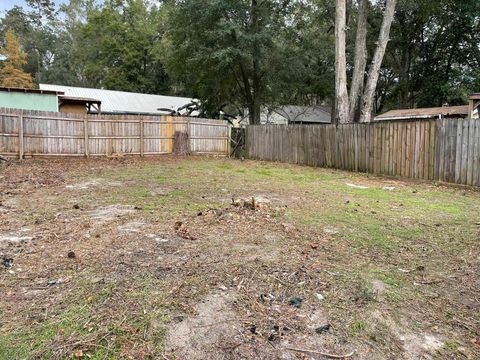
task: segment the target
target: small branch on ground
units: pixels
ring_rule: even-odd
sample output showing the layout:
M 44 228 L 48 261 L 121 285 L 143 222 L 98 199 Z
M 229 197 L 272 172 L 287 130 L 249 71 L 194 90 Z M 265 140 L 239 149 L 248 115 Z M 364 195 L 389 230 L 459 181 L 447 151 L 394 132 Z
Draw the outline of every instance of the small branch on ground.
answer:
M 0 156 L 0 163 L 1 161 L 8 162 L 8 159 L 5 157 L 1 155 Z
M 336 359 L 343 359 L 352 357 L 355 353 L 355 350 L 348 354 L 343 355 L 339 355 L 322 352 L 295 348 L 286 347 L 287 350 L 298 352 L 314 354 L 323 356 Z

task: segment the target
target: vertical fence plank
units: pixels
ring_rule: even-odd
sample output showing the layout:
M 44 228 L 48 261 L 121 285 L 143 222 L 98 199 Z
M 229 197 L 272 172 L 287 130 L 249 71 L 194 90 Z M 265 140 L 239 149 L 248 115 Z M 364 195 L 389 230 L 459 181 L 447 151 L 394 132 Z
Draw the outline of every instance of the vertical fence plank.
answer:
M 453 119 L 448 121 L 450 126 L 449 127 L 450 150 L 450 154 L 448 156 L 449 160 L 449 178 L 445 181 L 451 182 L 455 182 L 456 174 L 456 165 L 457 143 L 457 134 L 459 123 L 457 120 Z
M 24 155 L 24 122 L 23 111 L 18 117 L 18 133 L 19 153 L 19 159 L 23 159 Z
M 429 176 L 428 168 L 429 162 L 429 147 L 430 127 L 430 123 L 428 120 L 423 122 L 423 155 L 422 153 L 423 158 L 422 179 L 427 180 Z
M 373 168 L 373 173 L 376 174 L 379 172 L 379 162 L 378 158 L 379 152 L 379 133 L 378 129 L 380 124 L 373 124 L 373 142 L 374 140 L 373 149 L 373 154 L 374 159 Z
M 468 144 L 469 134 L 468 121 L 469 120 L 465 119 L 462 122 L 463 130 L 462 128 L 462 133 L 461 144 L 462 142 L 461 151 L 461 155 L 460 176 L 460 183 L 462 184 L 466 184 L 467 173 L 468 161 Z
M 145 149 L 145 145 L 144 126 L 144 121 L 141 117 L 138 123 L 139 125 L 139 148 L 140 156 L 144 156 Z
M 480 125 L 479 121 L 475 121 L 474 123 L 475 128 L 474 143 L 474 157 L 473 178 L 473 185 L 478 186 L 480 185 Z
M 419 122 L 419 128 L 417 140 L 419 143 L 418 147 L 419 151 L 418 156 L 417 154 L 418 159 L 417 170 L 418 179 L 423 179 L 424 177 L 424 168 L 425 146 L 425 121 L 423 120 Z
M 379 132 L 378 153 L 378 160 L 379 162 L 377 171 L 381 174 L 384 174 L 385 164 L 385 122 L 384 124 L 383 122 L 379 124 Z
M 393 138 L 392 143 L 392 168 L 391 175 L 396 175 L 397 173 L 397 166 L 398 156 L 397 158 L 398 150 L 398 124 L 399 123 L 396 122 L 392 123 L 392 134 Z
M 461 183 L 461 169 L 462 151 L 463 129 L 463 120 L 459 120 L 457 124 L 456 148 L 455 167 L 455 182 L 457 183 Z
M 411 169 L 412 159 L 412 154 L 413 154 L 412 150 L 413 146 L 412 141 L 412 123 L 408 121 L 407 125 L 406 134 L 407 143 L 406 141 L 406 167 L 405 176 L 408 177 L 412 177 Z
M 412 123 L 411 121 L 410 143 L 410 177 L 415 178 L 415 169 L 416 165 L 415 160 L 416 137 L 416 126 L 418 123 L 417 121 L 413 121 Z
M 86 116 L 84 116 L 83 122 L 84 128 L 83 126 L 84 136 L 84 153 L 87 158 L 90 156 L 89 147 L 89 130 L 88 117 Z
M 475 145 L 474 144 L 475 140 L 474 135 L 475 137 L 475 122 L 478 120 L 474 120 L 468 119 L 470 120 L 467 120 L 469 130 L 468 145 L 467 144 L 468 152 L 467 169 L 466 184 L 469 185 L 473 185 L 473 179 L 474 173 L 473 175 L 474 159 L 474 149 Z

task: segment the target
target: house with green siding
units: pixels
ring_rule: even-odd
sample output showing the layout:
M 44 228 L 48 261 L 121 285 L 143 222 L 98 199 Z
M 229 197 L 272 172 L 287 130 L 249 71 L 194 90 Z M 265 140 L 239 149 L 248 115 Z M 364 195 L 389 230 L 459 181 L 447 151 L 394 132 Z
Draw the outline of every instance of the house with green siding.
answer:
M 27 110 L 50 111 L 59 112 L 59 103 L 58 96 L 64 94 L 59 92 L 46 90 L 14 88 L 0 87 L 0 108 L 11 108 Z

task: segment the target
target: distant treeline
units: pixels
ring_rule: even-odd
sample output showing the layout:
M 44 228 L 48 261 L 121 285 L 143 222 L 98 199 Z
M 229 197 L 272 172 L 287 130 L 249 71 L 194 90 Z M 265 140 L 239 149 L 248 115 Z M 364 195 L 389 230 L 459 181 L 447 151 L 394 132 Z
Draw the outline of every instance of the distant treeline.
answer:
M 264 105 L 290 104 L 307 105 L 319 104 L 331 105 L 334 97 L 334 34 L 335 2 L 331 0 L 171 0 L 158 1 L 138 0 L 72 0 L 58 7 L 50 0 L 27 0 L 27 7 L 14 7 L 6 12 L 0 22 L 0 40 L 3 47 L 8 30 L 15 34 L 27 59 L 21 66 L 37 82 L 160 94 L 182 95 L 202 99 L 204 116 L 215 116 L 221 108 L 229 114 L 249 109 L 252 117 Z M 465 103 L 468 93 L 480 90 L 480 2 L 476 0 L 399 0 L 375 98 L 374 111 L 379 112 L 401 107 L 455 105 Z M 382 20 L 384 1 L 372 1 L 368 24 L 368 59 L 372 57 L 377 34 Z M 357 1 L 350 1 L 347 11 L 347 59 L 352 62 L 358 7 Z

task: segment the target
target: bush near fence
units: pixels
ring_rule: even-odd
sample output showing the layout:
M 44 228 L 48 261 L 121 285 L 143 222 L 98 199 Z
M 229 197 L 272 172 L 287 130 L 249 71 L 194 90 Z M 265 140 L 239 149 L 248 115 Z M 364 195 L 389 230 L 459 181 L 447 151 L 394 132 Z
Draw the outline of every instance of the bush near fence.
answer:
M 21 158 L 25 156 L 98 156 L 116 154 L 138 155 L 140 156 L 173 153 L 173 141 L 175 132 L 181 132 L 187 134 L 188 140 L 188 152 L 193 153 L 203 153 L 229 155 L 230 124 L 221 120 L 165 116 L 103 115 L 84 115 L 37 111 L 26 111 L 2 108 L 0 112 L 0 154 L 10 156 L 17 156 Z
M 395 121 L 361 124 L 331 125 L 264 125 L 248 126 L 246 132 L 246 153 L 249 158 L 284 162 L 365 172 L 374 174 L 395 176 L 418 179 L 433 180 L 462 184 L 480 186 L 480 119 L 442 119 L 440 120 L 423 120 Z

